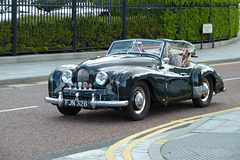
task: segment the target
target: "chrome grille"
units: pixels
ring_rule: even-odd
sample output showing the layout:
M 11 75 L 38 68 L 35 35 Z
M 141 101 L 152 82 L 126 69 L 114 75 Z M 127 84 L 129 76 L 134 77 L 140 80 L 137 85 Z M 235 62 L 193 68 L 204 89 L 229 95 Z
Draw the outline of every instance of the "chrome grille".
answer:
M 77 81 L 80 82 L 89 82 L 89 72 L 85 69 L 80 69 L 78 72 Z

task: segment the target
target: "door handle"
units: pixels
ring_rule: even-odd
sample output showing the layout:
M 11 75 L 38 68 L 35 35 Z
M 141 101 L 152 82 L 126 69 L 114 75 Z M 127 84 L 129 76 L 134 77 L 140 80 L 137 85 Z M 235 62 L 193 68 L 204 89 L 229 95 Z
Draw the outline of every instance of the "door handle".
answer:
M 186 73 L 180 73 L 181 76 L 188 76 L 188 74 Z

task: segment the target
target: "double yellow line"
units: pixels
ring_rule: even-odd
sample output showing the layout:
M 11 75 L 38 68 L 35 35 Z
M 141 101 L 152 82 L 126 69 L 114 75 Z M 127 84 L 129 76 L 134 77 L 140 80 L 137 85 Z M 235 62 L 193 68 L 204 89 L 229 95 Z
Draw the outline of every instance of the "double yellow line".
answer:
M 212 67 L 217 66 L 221 66 L 228 65 L 239 64 L 240 62 L 240 58 L 236 58 L 235 60 L 237 61 L 231 62 L 222 63 L 214 64 L 210 64 L 210 66 L 214 66 Z M 204 61 L 205 64 L 207 64 L 207 61 Z
M 48 81 L 43 81 L 41 82 L 33 83 L 21 84 L 7 85 L 6 86 L 4 89 L 13 89 L 18 88 L 29 87 L 43 84 L 48 84 Z
M 197 116 L 191 117 L 184 119 L 173 121 L 169 123 L 157 126 L 143 131 L 130 136 L 116 143 L 108 148 L 105 154 L 107 160 L 115 160 L 115 156 L 114 155 L 115 150 L 125 143 L 130 141 L 133 140 L 132 142 L 125 146 L 122 152 L 123 159 L 132 160 L 131 152 L 132 150 L 136 145 L 142 141 L 152 137 L 158 134 L 160 134 L 169 130 L 186 124 L 190 124 L 195 122 L 196 121 L 200 118 L 210 115 L 227 111 L 235 109 L 240 109 L 240 107 L 238 107 L 236 108 L 230 109 L 216 112 L 205 114 Z
M 228 62 L 213 64 L 209 64 L 211 66 L 216 66 L 227 65 L 236 64 L 240 63 L 239 60 L 240 62 L 240 57 L 236 58 L 234 58 L 236 59 L 232 61 L 234 62 Z M 201 62 L 204 64 L 207 64 L 210 62 L 206 61 Z

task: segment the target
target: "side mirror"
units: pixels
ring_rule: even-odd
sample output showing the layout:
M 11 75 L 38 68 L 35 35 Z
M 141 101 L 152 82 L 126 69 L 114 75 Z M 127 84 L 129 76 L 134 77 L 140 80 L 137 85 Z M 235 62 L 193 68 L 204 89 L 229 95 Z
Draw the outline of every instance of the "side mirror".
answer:
M 169 64 L 170 59 L 168 57 L 164 57 L 163 60 L 163 61 L 165 64 Z

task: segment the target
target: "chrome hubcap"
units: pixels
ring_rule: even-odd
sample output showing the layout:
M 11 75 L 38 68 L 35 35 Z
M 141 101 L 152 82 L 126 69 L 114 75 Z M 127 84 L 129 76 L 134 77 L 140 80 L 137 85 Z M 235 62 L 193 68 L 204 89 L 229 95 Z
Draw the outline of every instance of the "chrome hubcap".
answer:
M 144 109 L 146 101 L 146 99 L 144 91 L 141 87 L 137 87 L 135 90 L 133 98 L 135 113 L 140 114 Z
M 140 109 L 141 109 L 144 102 L 144 98 L 142 93 L 138 91 L 135 97 L 135 103 L 137 108 Z

